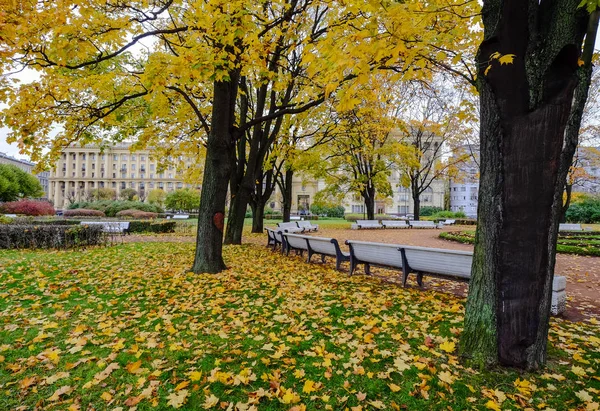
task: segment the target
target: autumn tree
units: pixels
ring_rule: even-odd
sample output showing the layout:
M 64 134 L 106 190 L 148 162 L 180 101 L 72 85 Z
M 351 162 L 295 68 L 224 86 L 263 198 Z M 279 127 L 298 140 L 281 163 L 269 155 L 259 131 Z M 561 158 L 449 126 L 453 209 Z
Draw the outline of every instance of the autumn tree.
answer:
M 132 201 L 137 195 L 137 191 L 134 189 L 130 188 L 126 188 L 121 190 L 119 194 L 119 198 L 122 200 Z
M 167 195 L 165 191 L 161 189 L 152 189 L 148 194 L 148 202 L 151 204 L 157 205 L 162 207 L 165 201 Z
M 471 280 L 461 344 L 462 353 L 480 364 L 498 364 L 533 369 L 541 367 L 546 362 L 549 317 L 558 225 L 564 182 L 573 155 L 565 141 L 565 128 L 579 115 L 572 108 L 573 100 L 586 99 L 587 89 L 584 79 L 591 66 L 591 56 L 597 28 L 597 18 L 582 9 L 578 9 L 579 0 L 528 2 L 517 0 L 484 0 L 482 10 L 484 37 L 477 54 L 477 86 L 480 94 L 481 116 L 480 140 L 481 150 L 481 173 L 477 230 Z
M 413 46 L 416 39 L 450 43 L 462 34 L 454 29 L 476 2 L 407 2 L 382 5 L 363 0 L 333 2 L 312 0 L 255 2 L 159 0 L 135 0 L 116 2 L 67 0 L 41 3 L 9 2 L 2 11 L 0 64 L 4 73 L 29 68 L 37 70 L 40 78 L 28 84 L 14 84 L 2 79 L 1 100 L 10 104 L 2 113 L 2 124 L 13 129 L 9 141 L 18 141 L 22 151 L 43 162 L 59 155 L 62 148 L 73 142 L 82 144 L 129 140 L 135 149 L 153 146 L 164 154 L 187 153 L 189 157 L 204 160 L 196 253 L 193 272 L 217 272 L 225 268 L 222 250 L 226 189 L 239 158 L 245 168 L 246 156 L 234 151 L 242 144 L 258 144 L 246 138 L 255 133 L 272 136 L 280 116 L 294 113 L 324 100 L 348 78 L 364 81 L 361 75 L 376 67 L 394 67 L 407 76 L 421 76 L 423 72 L 411 69 L 412 64 L 424 61 L 421 52 L 430 55 L 431 47 L 423 40 L 423 50 Z M 287 100 L 285 83 L 294 73 L 282 68 L 293 55 L 295 48 L 306 70 L 296 78 L 306 80 L 306 86 L 291 99 Z M 251 117 L 243 112 L 240 95 L 250 96 L 250 90 L 258 91 Z M 251 191 L 247 183 L 254 174 L 250 172 L 242 185 Z M 255 127 L 271 121 L 274 127 Z M 270 80 L 281 75 L 284 82 Z M 417 12 L 422 18 L 410 19 Z M 341 98 L 345 105 L 353 100 Z
M 179 189 L 167 194 L 165 201 L 166 208 L 173 210 L 179 210 L 188 211 L 197 210 L 199 206 L 200 202 L 200 193 L 196 191 L 189 188 Z
M 462 102 L 463 96 L 443 84 L 447 79 L 439 77 L 432 84 L 424 86 L 420 84 L 407 84 L 403 86 L 402 104 L 403 110 L 400 116 L 404 122 L 404 127 L 398 131 L 398 139 L 408 147 L 400 167 L 401 171 L 405 176 L 412 195 L 414 219 L 419 221 L 422 194 L 428 190 L 436 181 L 440 181 L 448 177 L 467 156 L 463 154 L 448 155 L 461 142 L 466 130 L 463 124 L 469 113 L 465 113 Z

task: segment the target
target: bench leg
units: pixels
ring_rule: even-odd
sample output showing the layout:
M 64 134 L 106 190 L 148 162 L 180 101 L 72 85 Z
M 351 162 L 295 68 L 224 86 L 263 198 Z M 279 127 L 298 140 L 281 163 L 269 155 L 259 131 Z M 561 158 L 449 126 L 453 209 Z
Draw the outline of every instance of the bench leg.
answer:
M 403 274 L 402 283 L 403 287 L 406 287 L 407 279 L 408 279 L 409 271 L 405 268 L 407 267 L 403 267 Z
M 325 262 L 326 256 L 327 255 L 322 254 L 321 257 L 321 263 L 323 263 L 323 265 L 326 261 Z
M 310 248 L 307 252 L 307 261 L 305 262 L 309 263 L 311 262 L 311 258 L 313 254 L 312 250 Z
M 352 276 L 357 264 L 356 263 L 352 258 L 350 261 L 350 268 L 349 275 Z
M 424 286 L 423 285 L 423 280 L 422 282 L 423 277 L 423 273 L 418 273 L 417 276 L 417 282 L 420 287 Z
M 342 262 L 340 258 L 336 258 L 336 270 L 339 271 L 341 270 L 341 262 Z
M 365 264 L 365 272 L 367 275 L 371 275 L 370 266 L 370 264 Z

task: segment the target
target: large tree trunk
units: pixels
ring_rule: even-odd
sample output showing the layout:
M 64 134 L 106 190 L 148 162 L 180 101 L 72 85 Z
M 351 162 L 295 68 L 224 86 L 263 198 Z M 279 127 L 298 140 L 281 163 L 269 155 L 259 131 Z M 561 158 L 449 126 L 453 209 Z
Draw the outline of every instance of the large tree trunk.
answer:
M 561 201 L 560 214 L 559 222 L 561 223 L 565 223 L 566 221 L 566 212 L 567 212 L 571 202 L 572 194 L 572 184 L 567 183 L 566 185 L 565 183 L 564 194 L 565 198 L 564 201 Z
M 214 94 L 212 114 L 212 125 L 207 144 L 207 150 L 199 211 L 196 250 L 192 271 L 196 273 L 217 273 L 226 268 L 222 255 L 222 246 L 225 205 L 227 192 L 226 188 L 229 181 L 231 169 L 230 152 L 233 141 L 232 135 L 233 125 L 235 119 L 234 112 L 237 89 L 237 81 L 235 73 L 231 73 L 229 82 L 214 82 Z
M 265 201 L 251 201 L 252 213 L 252 233 L 262 233 L 264 230 L 264 217 Z
M 245 176 L 242 183 L 238 188 L 236 195 L 231 197 L 230 208 L 228 218 L 227 231 L 226 229 L 224 244 L 233 244 L 237 245 L 241 244 L 246 210 L 250 199 L 251 193 L 246 185 L 246 178 Z
M 375 189 L 371 187 L 367 187 L 363 193 L 362 193 L 365 205 L 368 220 L 375 220 Z
M 413 214 L 415 222 L 420 220 L 420 198 L 418 194 L 417 195 L 413 195 Z
M 570 113 L 582 34 L 575 13 L 578 3 L 574 0 L 538 3 L 519 0 L 486 0 L 483 9 L 485 33 L 478 55 L 478 81 L 481 111 L 481 174 L 477 230 L 470 288 L 461 343 L 461 354 L 472 358 L 481 366 L 495 363 L 534 370 L 545 363 L 558 214 L 554 206 L 565 127 Z M 515 55 L 512 64 L 501 64 L 490 56 L 497 52 Z

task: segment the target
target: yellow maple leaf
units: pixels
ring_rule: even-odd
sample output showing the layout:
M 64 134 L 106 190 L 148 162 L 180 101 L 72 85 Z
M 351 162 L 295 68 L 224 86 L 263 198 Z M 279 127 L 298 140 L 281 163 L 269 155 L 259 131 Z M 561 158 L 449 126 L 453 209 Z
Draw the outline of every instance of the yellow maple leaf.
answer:
M 401 387 L 393 383 L 388 384 L 388 385 L 392 392 L 397 392 L 401 390 Z
M 191 383 L 188 381 L 183 381 L 175 387 L 175 391 L 179 391 L 186 387 Z
M 583 66 L 585 63 L 582 59 L 578 59 L 578 63 L 577 61 L 579 67 Z
M 439 348 L 444 351 L 448 353 L 452 353 L 455 349 L 455 343 L 450 341 L 446 341 L 440 345 Z
M 285 404 L 296 403 L 300 401 L 300 396 L 291 389 L 287 389 L 284 394 L 280 399 L 281 402 Z
M 501 65 L 508 64 L 512 64 L 516 55 L 514 54 L 507 54 L 498 58 L 499 61 Z
M 586 375 L 586 371 L 581 367 L 577 366 L 572 366 L 571 370 L 574 374 L 578 376 L 582 376 Z
M 140 367 L 142 363 L 141 359 L 137 361 L 132 363 L 127 364 L 126 367 L 127 371 L 131 373 L 135 373 Z
M 494 401 L 493 400 L 489 400 L 485 405 L 487 409 L 491 409 L 497 411 L 502 411 L 502 410 L 498 404 Z
M 496 59 L 500 59 L 498 58 L 502 57 L 502 54 L 498 52 L 495 52 L 490 55 L 490 60 Z
M 313 392 L 317 391 L 315 387 L 315 382 L 310 380 L 306 380 L 303 387 L 303 392 L 309 394 L 312 392 Z
M 488 65 L 485 70 L 484 72 L 484 76 L 487 76 L 492 67 L 491 65 Z
M 72 392 L 73 388 L 69 386 L 63 386 L 56 390 L 51 397 L 48 398 L 48 401 L 58 401 L 60 398 L 60 396 L 68 394 Z
M 193 371 L 189 373 L 189 377 L 191 381 L 198 381 L 201 379 L 202 373 L 201 371 Z
M 585 390 L 583 389 L 575 393 L 576 396 L 583 402 L 584 402 L 588 403 L 593 401 L 593 397 Z
M 103 392 L 101 396 L 101 398 L 107 402 L 111 400 L 114 397 L 108 392 Z

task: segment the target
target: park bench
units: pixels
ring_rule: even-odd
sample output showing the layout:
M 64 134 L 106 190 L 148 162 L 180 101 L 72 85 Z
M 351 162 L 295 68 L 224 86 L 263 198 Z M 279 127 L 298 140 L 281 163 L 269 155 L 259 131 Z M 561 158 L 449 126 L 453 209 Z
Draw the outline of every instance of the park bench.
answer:
M 402 220 L 382 220 L 381 223 L 385 229 L 392 228 L 409 228 L 409 226 L 406 221 Z
M 286 232 L 293 233 L 303 232 L 305 230 L 302 228 L 298 227 L 297 223 L 295 222 L 283 222 L 277 224 L 280 229 Z
M 101 225 L 103 233 L 114 234 L 128 234 L 129 226 L 129 222 L 116 221 L 96 222 L 83 221 L 79 223 L 82 225 Z
M 177 214 L 172 216 L 173 219 L 189 219 L 189 215 L 187 214 Z
M 297 226 L 300 228 L 304 229 L 305 232 L 312 231 L 317 231 L 319 227 L 317 224 L 313 225 L 310 221 L 303 220 L 301 221 L 297 221 Z
M 356 229 L 361 229 L 366 228 L 364 229 L 371 228 L 383 228 L 383 227 L 379 222 L 378 220 L 357 220 L 356 224 L 353 224 L 353 228 Z
M 417 274 L 417 282 L 419 286 L 423 286 L 422 279 L 424 275 L 466 282 L 470 282 L 473 252 L 464 251 L 379 243 L 346 240 L 350 248 L 350 276 L 359 264 L 365 264 L 365 273 L 370 274 L 370 266 L 372 265 L 395 269 L 401 269 L 403 274 L 402 282 L 405 287 L 410 272 Z M 566 278 L 562 276 L 555 276 L 553 282 L 551 311 L 556 316 L 564 311 L 566 300 Z
M 410 224 L 411 228 L 438 228 L 436 224 L 432 221 L 410 221 Z
M 559 224 L 559 231 L 583 231 L 581 224 L 568 224 L 563 223 Z
M 319 254 L 321 257 L 321 262 L 325 263 L 325 257 L 330 256 L 336 258 L 336 269 L 340 270 L 341 263 L 345 261 L 350 261 L 350 254 L 341 251 L 338 241 L 332 238 L 318 237 L 297 234 L 283 233 L 289 253 L 290 248 L 299 250 L 301 255 L 305 249 L 308 253 L 307 262 L 310 263 L 311 259 L 314 254 Z
M 282 253 L 284 251 L 285 247 L 285 240 L 282 235 L 282 231 L 280 229 L 266 228 L 265 227 L 265 231 L 266 231 L 268 236 L 268 240 L 267 247 L 271 246 L 274 250 L 276 249 L 278 245 L 281 246 Z
M 440 225 L 452 225 L 456 223 L 456 220 L 452 219 L 447 219 L 444 221 L 440 222 Z

